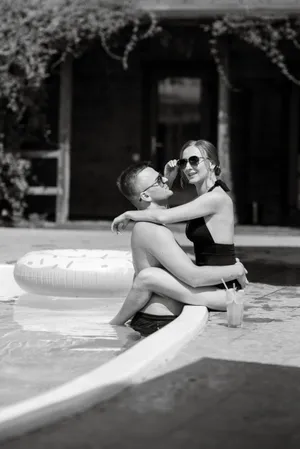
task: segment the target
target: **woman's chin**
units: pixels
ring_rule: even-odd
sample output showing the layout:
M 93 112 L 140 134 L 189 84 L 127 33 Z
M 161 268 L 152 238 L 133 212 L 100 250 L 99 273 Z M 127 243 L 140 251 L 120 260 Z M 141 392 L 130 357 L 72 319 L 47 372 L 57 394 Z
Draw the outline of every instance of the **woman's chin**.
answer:
M 194 178 L 196 179 L 192 178 L 188 180 L 188 183 L 194 185 L 192 184 L 196 184 L 198 181 L 198 179 Z

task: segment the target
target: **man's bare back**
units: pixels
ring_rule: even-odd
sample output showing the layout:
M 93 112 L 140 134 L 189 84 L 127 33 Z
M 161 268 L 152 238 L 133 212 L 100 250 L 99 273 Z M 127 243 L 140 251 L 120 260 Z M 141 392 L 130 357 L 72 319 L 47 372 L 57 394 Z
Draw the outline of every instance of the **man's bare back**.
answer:
M 149 249 L 149 238 L 154 237 L 156 233 L 166 232 L 166 228 L 152 223 L 140 222 L 141 223 L 136 223 L 132 231 L 131 240 L 131 245 L 133 261 L 136 275 L 145 268 L 152 267 L 157 267 L 164 268 L 156 257 L 151 252 Z M 173 299 L 153 294 L 150 301 L 147 304 L 141 311 L 145 313 L 156 315 L 174 315 L 178 316 L 182 312 L 183 305 Z M 178 245 L 174 237 L 173 235 L 174 245 Z M 172 235 L 171 231 L 168 230 Z

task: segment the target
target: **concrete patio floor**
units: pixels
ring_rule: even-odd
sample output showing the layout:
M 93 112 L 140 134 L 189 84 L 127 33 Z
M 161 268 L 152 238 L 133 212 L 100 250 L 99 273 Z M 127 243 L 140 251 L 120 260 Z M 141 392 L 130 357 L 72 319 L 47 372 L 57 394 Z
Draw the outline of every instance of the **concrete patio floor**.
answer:
M 20 438 L 0 444 L 3 449 L 32 448 L 108 448 L 149 449 L 154 447 L 167 449 L 186 448 L 277 449 L 295 449 L 300 447 L 300 364 L 299 345 L 300 323 L 299 315 L 300 275 L 300 234 L 278 231 L 268 232 L 265 228 L 266 235 L 249 230 L 239 233 L 238 254 L 249 270 L 250 287 L 247 292 L 247 302 L 244 324 L 241 329 L 227 329 L 224 313 L 211 313 L 209 322 L 204 332 L 187 345 L 168 365 L 163 365 L 148 373 L 145 382 L 125 391 L 113 399 L 101 404 L 86 412 Z M 130 232 L 117 236 L 102 228 L 98 230 L 70 230 L 0 229 L 0 263 L 11 263 L 26 252 L 46 248 L 105 248 L 128 249 L 130 242 Z M 176 228 L 176 238 L 191 253 L 191 247 L 180 229 Z M 264 238 L 274 243 L 270 246 L 260 244 Z

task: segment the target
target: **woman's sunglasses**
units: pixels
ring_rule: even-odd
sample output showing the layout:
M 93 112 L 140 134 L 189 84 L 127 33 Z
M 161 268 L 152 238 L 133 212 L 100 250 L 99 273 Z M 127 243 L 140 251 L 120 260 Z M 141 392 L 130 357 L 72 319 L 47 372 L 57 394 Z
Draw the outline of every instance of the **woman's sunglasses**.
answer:
M 189 159 L 183 158 L 178 160 L 177 162 L 177 166 L 181 169 L 185 169 L 188 162 L 193 167 L 197 166 L 200 162 L 206 159 L 207 158 L 201 157 L 200 158 L 197 156 L 192 156 L 188 158 Z

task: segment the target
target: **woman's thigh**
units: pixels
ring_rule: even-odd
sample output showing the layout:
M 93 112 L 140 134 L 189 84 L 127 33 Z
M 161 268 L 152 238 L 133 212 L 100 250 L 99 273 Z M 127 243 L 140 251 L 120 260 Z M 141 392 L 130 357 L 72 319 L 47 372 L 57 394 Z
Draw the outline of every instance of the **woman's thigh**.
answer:
M 182 282 L 166 271 L 160 268 L 151 267 L 143 270 L 138 275 L 141 286 L 155 293 L 165 296 L 167 296 L 180 302 L 185 304 L 196 305 L 202 305 L 219 310 L 225 310 L 226 306 L 226 291 L 213 286 L 209 287 L 201 287 L 193 288 Z

